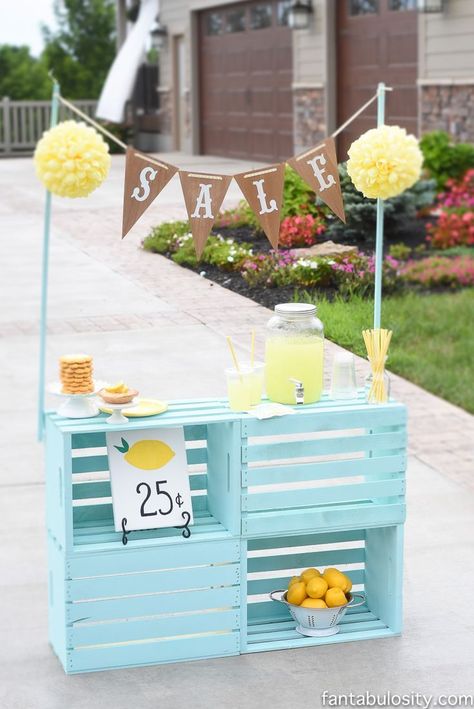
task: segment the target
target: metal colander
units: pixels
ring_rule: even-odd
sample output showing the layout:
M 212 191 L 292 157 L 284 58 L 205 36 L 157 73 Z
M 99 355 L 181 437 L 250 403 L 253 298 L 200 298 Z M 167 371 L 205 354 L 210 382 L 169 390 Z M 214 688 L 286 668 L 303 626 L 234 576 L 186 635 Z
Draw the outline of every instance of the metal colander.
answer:
M 295 605 L 288 602 L 286 598 L 287 594 L 287 590 L 277 590 L 270 593 L 271 600 L 279 602 L 286 605 L 292 617 L 297 622 L 296 631 L 303 635 L 312 636 L 327 636 L 335 634 L 340 631 L 338 625 L 345 614 L 348 608 L 354 608 L 363 605 L 366 601 L 364 594 L 352 593 L 346 594 L 349 598 L 348 602 L 342 606 L 330 608 L 308 608 Z M 280 597 L 275 597 L 276 594 L 280 594 Z M 353 602 L 357 598 L 361 600 Z

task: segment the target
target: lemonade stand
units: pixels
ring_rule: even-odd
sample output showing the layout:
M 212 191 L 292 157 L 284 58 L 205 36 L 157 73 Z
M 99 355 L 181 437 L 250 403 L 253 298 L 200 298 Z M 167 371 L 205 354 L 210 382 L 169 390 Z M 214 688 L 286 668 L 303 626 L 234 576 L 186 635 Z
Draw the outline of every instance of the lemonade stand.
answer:
M 40 396 L 40 425 L 45 437 L 49 582 L 49 640 L 67 674 L 397 636 L 402 628 L 403 531 L 405 518 L 406 408 L 384 396 L 374 406 L 362 390 L 349 399 L 339 400 L 322 391 L 323 357 L 323 330 L 312 306 L 284 304 L 270 321 L 266 344 L 266 376 L 268 397 L 292 409 L 288 415 L 259 418 L 245 411 L 240 397 L 261 391 L 263 372 L 253 361 L 251 372 L 242 367 L 228 377 L 229 397 L 172 401 L 159 414 L 115 419 L 105 413 L 76 418 L 53 411 L 44 412 Z M 380 259 L 376 271 L 375 328 L 380 328 Z M 319 604 L 301 603 L 306 595 L 317 600 L 325 594 L 324 620 L 315 612 Z M 84 385 L 84 358 L 78 363 L 66 358 L 66 367 L 81 372 L 80 384 Z M 104 390 L 112 402 L 120 395 L 127 391 L 118 386 Z M 382 221 L 378 223 L 378 254 L 381 259 Z M 73 391 L 77 391 L 77 374 L 68 375 Z M 294 585 L 293 591 L 275 596 L 276 590 Z M 383 371 L 384 355 L 376 348 Z M 379 97 L 379 110 L 383 109 L 383 90 Z

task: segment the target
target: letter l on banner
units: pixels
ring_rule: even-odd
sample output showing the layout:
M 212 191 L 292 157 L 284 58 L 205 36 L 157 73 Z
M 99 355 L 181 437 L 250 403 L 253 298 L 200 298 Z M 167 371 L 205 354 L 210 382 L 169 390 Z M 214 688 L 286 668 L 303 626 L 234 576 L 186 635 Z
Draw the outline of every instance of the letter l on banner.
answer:
M 233 175 L 274 249 L 278 248 L 279 235 L 284 182 L 284 164 L 280 163 L 258 170 L 246 173 Z

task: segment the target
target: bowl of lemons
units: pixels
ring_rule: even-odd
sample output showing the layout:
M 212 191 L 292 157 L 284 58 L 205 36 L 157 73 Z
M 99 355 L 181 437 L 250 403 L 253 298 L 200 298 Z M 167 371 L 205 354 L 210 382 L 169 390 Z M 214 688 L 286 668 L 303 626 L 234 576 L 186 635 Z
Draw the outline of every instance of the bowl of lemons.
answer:
M 287 589 L 270 592 L 270 599 L 283 603 L 287 607 L 292 617 L 296 622 L 296 631 L 303 635 L 319 637 L 333 635 L 339 632 L 339 623 L 349 608 L 354 608 L 365 603 L 364 595 L 356 593 L 351 593 L 352 583 L 348 576 L 336 568 L 330 567 L 321 572 L 315 568 L 308 568 L 299 575 L 291 578 Z

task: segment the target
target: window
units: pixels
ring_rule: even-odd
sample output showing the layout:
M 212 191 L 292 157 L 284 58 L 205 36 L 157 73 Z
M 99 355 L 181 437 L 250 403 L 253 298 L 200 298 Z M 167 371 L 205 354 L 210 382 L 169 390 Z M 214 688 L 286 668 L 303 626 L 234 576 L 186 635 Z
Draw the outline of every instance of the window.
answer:
M 417 0 L 389 0 L 389 10 L 393 11 L 416 10 L 417 8 Z
M 217 35 L 222 33 L 222 17 L 220 13 L 216 12 L 210 12 L 207 16 L 206 20 L 207 24 L 206 31 L 207 29 L 207 35 Z
M 369 14 L 373 14 L 378 12 L 378 0 L 348 0 L 349 4 L 349 15 L 354 16 Z
M 226 18 L 226 32 L 233 33 L 238 32 L 245 31 L 245 10 L 234 10 L 228 12 Z
M 251 29 L 261 29 L 266 28 L 272 25 L 272 6 L 269 2 L 264 4 L 259 4 L 251 7 Z
M 279 0 L 277 7 L 277 20 L 279 25 L 284 26 L 288 26 L 289 21 L 288 17 L 290 8 L 293 0 Z

